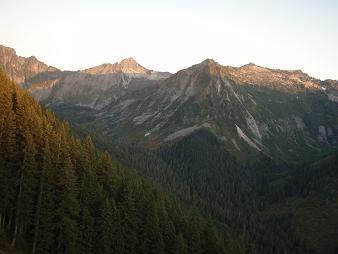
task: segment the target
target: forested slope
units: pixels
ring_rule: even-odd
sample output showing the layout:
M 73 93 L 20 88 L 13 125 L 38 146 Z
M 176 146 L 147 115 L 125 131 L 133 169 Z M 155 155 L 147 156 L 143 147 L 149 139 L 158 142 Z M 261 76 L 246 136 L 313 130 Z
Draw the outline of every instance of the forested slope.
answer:
M 72 136 L 68 123 L 59 121 L 52 112 L 43 108 L 26 93 L 17 87 L 0 71 L 0 228 L 0 250 L 5 252 L 38 253 L 241 253 L 242 247 L 235 241 L 219 233 L 211 224 L 200 218 L 197 213 L 186 210 L 131 171 L 126 170 L 116 161 L 111 159 L 108 153 L 97 151 L 89 136 L 83 140 Z
M 123 147 L 123 145 L 116 146 L 115 150 L 121 158 L 134 167 L 143 175 L 153 180 L 169 192 L 173 193 L 188 205 L 198 207 L 203 214 L 215 218 L 220 228 L 230 228 L 233 233 L 245 240 L 247 253 L 335 253 L 337 247 L 338 229 L 338 172 L 337 153 L 332 154 L 314 162 L 295 165 L 291 162 L 279 164 L 263 154 L 259 155 L 254 163 L 239 161 L 228 152 L 220 139 L 206 130 L 199 130 L 191 135 L 171 144 L 164 145 L 158 150 L 146 150 L 136 146 L 128 145 L 128 149 L 118 151 L 116 147 Z

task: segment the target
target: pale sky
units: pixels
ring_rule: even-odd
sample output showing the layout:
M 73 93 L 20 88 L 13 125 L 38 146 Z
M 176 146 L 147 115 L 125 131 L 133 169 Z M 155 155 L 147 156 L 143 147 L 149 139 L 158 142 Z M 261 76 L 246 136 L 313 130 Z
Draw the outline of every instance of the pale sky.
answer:
M 323 79 L 338 79 L 338 1 L 332 0 L 225 0 L 210 0 L 206 1 L 194 0 L 143 0 L 124 1 L 104 0 L 61 0 L 57 1 L 41 0 L 0 0 L 0 44 L 15 48 L 18 54 L 26 57 L 33 55 L 43 62 L 64 70 L 77 70 L 109 62 L 113 63 L 127 57 L 132 56 L 145 67 L 156 70 L 174 72 L 200 62 L 207 58 L 212 58 L 223 65 L 241 66 L 250 62 L 266 67 L 285 69 L 301 69 L 315 77 Z

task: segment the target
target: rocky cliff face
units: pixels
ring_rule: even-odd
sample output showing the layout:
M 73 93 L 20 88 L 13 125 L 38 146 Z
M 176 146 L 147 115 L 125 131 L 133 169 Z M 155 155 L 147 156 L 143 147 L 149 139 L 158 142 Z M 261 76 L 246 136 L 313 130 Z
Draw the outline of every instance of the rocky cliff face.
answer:
M 4 70 L 9 77 L 15 82 L 19 84 L 23 83 L 28 79 L 39 73 L 46 72 L 54 72 L 59 70 L 55 67 L 49 66 L 39 61 L 33 56 L 26 58 L 18 56 L 13 48 L 5 47 L 0 45 L 0 68 Z

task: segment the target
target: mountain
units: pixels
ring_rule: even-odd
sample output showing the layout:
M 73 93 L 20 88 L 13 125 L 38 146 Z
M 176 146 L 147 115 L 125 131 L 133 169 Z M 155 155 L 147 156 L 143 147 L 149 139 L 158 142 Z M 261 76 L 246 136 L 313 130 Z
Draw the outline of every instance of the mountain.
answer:
M 129 86 L 137 86 L 139 82 L 141 87 L 144 83 L 165 78 L 171 75 L 169 72 L 160 72 L 149 70 L 140 65 L 132 58 L 123 59 L 120 63 L 109 64 L 105 64 L 77 72 L 71 71 L 61 71 L 56 68 L 47 65 L 39 61 L 34 56 L 27 58 L 17 56 L 14 49 L 6 47 L 0 45 L 0 66 L 15 83 L 19 84 L 32 93 L 35 97 L 41 101 L 47 101 L 58 104 L 63 103 L 67 103 L 96 108 L 101 108 L 110 103 L 118 94 L 125 93 L 125 89 Z M 52 88 L 57 85 L 57 89 Z
M 337 181 L 336 157 L 338 132 L 338 82 L 333 80 L 320 81 L 299 70 L 288 71 L 265 68 L 251 63 L 240 67 L 223 66 L 210 58 L 202 62 L 172 74 L 165 73 L 151 74 L 117 72 L 102 74 L 92 74 L 77 72 L 40 73 L 22 84 L 32 95 L 59 115 L 93 134 L 97 143 L 113 152 L 119 160 L 131 167 L 165 191 L 177 197 L 187 205 L 195 207 L 205 216 L 211 217 L 219 228 L 229 230 L 244 241 L 246 253 L 335 253 L 337 247 L 336 243 Z
M 201 63 L 175 73 L 153 78 L 151 73 L 134 77 L 122 72 L 103 74 L 61 73 L 59 77 L 41 79 L 39 75 L 26 82 L 25 87 L 38 99 L 70 119 L 86 119 L 86 126 L 114 139 L 118 136 L 124 139 L 129 137 L 131 132 L 133 139 L 147 146 L 159 146 L 186 136 L 199 129 L 206 129 L 222 139 L 228 150 L 239 158 L 250 159 L 260 152 L 279 161 L 296 160 L 304 161 L 315 154 L 319 157 L 323 154 L 336 148 L 338 135 L 337 87 L 335 81 L 322 81 L 315 79 L 300 71 L 288 71 L 268 69 L 251 64 L 240 67 L 223 66 L 209 58 Z
M 132 58 L 122 60 L 120 63 L 110 64 L 105 64 L 81 71 L 75 72 L 66 71 L 50 73 L 51 72 L 42 72 L 25 81 L 22 85 L 27 90 L 38 100 L 51 106 L 65 104 L 89 108 L 96 110 L 101 109 L 115 101 L 122 96 L 128 91 L 145 88 L 159 80 L 169 77 L 171 73 L 153 71 L 146 69 L 140 65 Z
M 26 58 L 17 55 L 14 49 L 6 47 L 0 45 L 0 68 L 6 72 L 6 73 L 15 83 L 20 84 L 37 74 L 43 72 L 54 72 L 59 70 L 55 67 L 49 66 L 39 61 L 33 56 Z
M 17 87 L 0 71 L 0 193 L 1 197 L 0 212 L 0 253 L 7 253 L 181 253 L 242 253 L 240 244 L 229 237 L 219 234 L 217 230 L 194 212 L 186 210 L 182 206 L 123 166 L 106 152 L 97 151 L 89 136 L 82 140 L 71 135 L 68 123 L 59 121 L 51 111 L 45 109 L 24 91 Z
M 129 58 L 124 59 L 119 63 L 110 64 L 110 63 L 101 65 L 84 70 L 81 72 L 92 74 L 100 74 L 115 73 L 119 72 L 128 73 L 135 73 L 144 74 L 151 73 L 152 71 L 145 68 L 136 62 L 133 58 L 129 57 Z

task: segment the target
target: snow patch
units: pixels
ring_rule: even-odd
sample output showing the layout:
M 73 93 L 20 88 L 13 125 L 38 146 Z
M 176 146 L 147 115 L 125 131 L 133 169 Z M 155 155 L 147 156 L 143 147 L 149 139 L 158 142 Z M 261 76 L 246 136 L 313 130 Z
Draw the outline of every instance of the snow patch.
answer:
M 197 130 L 201 128 L 200 126 L 190 126 L 192 127 L 188 127 L 177 131 L 167 136 L 164 140 L 166 143 L 166 141 L 170 141 L 175 139 L 179 137 L 183 137 L 188 135 Z
M 239 151 L 240 151 L 240 149 L 235 139 L 231 139 L 231 141 L 236 149 Z
M 305 126 L 305 125 L 302 118 L 301 118 L 297 116 L 295 116 L 294 119 L 296 123 L 297 129 L 300 130 L 304 130 Z
M 143 123 L 156 114 L 156 112 L 154 113 L 144 113 L 140 115 L 135 117 L 133 120 L 134 124 L 137 125 L 143 124 Z
M 167 136 L 164 140 L 164 141 L 168 141 L 176 139 L 176 138 L 186 136 L 199 129 L 204 128 L 211 128 L 211 124 L 207 122 L 206 122 L 201 125 L 196 125 L 179 130 Z
M 221 84 L 220 80 L 217 80 L 216 85 L 217 93 L 220 94 L 221 90 Z
M 246 110 L 247 116 L 245 117 L 246 119 L 247 124 L 249 128 L 256 137 L 260 140 L 262 139 L 262 137 L 257 124 L 255 119 L 254 118 L 250 113 L 250 112 Z
M 251 98 L 253 97 L 249 95 L 249 98 L 256 106 L 257 104 L 253 98 Z
M 130 105 L 136 100 L 132 99 L 126 99 L 128 100 L 121 101 L 116 107 L 121 108 L 119 109 L 123 110 Z
M 261 149 L 247 136 L 246 135 L 237 125 L 235 125 L 236 127 L 237 132 L 239 137 L 243 139 L 246 142 L 252 147 L 259 151 L 261 151 Z
M 318 141 L 323 142 L 327 142 L 327 137 L 326 128 L 322 125 L 321 124 L 318 128 L 318 132 L 319 136 L 318 137 Z
M 224 78 L 222 79 L 226 87 L 230 88 L 229 89 L 234 95 L 238 101 L 242 104 L 242 102 L 238 95 L 234 90 L 228 79 Z
M 336 96 L 332 94 L 328 94 L 328 98 L 330 101 L 337 102 L 338 104 L 338 96 Z

